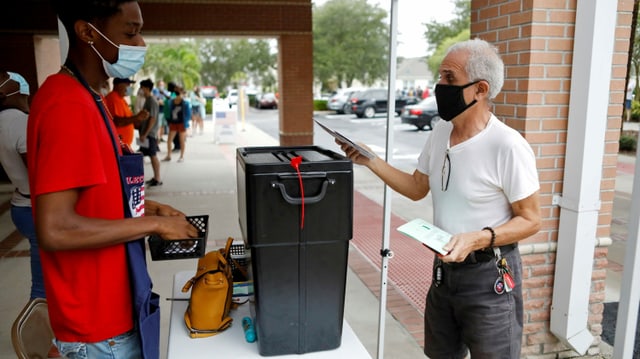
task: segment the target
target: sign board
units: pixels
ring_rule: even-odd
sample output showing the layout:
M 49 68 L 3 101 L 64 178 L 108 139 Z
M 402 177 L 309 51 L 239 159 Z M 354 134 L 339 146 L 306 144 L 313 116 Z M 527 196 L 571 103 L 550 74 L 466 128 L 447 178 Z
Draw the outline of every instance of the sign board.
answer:
M 216 144 L 229 143 L 236 143 L 237 119 L 237 112 L 236 108 L 230 109 L 227 102 L 222 100 L 218 101 L 217 98 L 214 102 L 213 110 L 214 132 L 214 140 Z

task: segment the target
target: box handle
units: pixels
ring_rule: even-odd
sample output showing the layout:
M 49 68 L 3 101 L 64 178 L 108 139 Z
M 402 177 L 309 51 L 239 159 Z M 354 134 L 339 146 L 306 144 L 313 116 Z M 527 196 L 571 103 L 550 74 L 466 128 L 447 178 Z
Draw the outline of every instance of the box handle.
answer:
M 298 205 L 302 203 L 302 197 L 295 197 L 291 196 L 286 192 L 286 188 L 284 184 L 280 182 L 276 181 L 272 181 L 271 186 L 275 189 L 279 189 L 283 198 L 284 198 L 287 203 L 295 205 Z M 319 194 L 315 196 L 309 197 L 305 197 L 304 201 L 308 204 L 316 203 L 320 201 L 325 197 L 328 185 L 336 183 L 334 179 L 325 179 L 322 184 L 322 186 Z

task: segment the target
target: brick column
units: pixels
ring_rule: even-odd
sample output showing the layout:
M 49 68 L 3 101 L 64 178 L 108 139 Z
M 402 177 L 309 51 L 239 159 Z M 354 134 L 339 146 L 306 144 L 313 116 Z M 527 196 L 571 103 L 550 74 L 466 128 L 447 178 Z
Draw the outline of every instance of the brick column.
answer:
M 535 244 L 545 250 L 523 250 L 523 280 L 525 304 L 524 333 L 522 355 L 530 358 L 543 357 L 568 350 L 549 330 L 549 323 L 555 265 L 555 245 L 557 241 L 559 221 L 559 207 L 552 205 L 552 195 L 562 193 L 573 54 L 573 39 L 576 11 L 576 0 L 533 1 L 505 0 L 500 1 L 472 0 L 471 23 L 472 37 L 481 37 L 497 46 L 505 62 L 505 83 L 502 91 L 495 100 L 494 114 L 519 132 L 529 141 L 536 155 L 541 187 L 541 210 L 543 223 L 541 232 L 522 242 L 522 247 L 535 248 L 527 244 Z M 610 101 L 605 144 L 593 144 L 605 146 L 601 197 L 602 205 L 599 215 L 598 237 L 609 237 L 614 193 L 618 145 L 621 123 L 622 108 L 633 1 L 619 0 L 615 52 L 613 62 Z M 590 308 L 589 324 L 591 332 L 597 338 L 590 352 L 597 352 L 598 337 L 602 332 L 601 326 L 605 286 L 607 247 L 596 248 Z
M 278 57 L 279 79 L 279 114 L 280 142 L 281 146 L 309 145 L 313 143 L 313 95 L 312 91 L 313 77 L 313 44 L 311 31 L 307 34 L 288 34 L 279 36 L 279 52 Z

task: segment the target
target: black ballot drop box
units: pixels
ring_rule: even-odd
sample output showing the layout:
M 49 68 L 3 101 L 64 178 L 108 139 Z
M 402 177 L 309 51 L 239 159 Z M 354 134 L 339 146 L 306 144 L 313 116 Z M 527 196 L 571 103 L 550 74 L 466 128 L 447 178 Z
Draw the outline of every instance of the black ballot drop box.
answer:
M 237 148 L 236 155 L 239 221 L 246 246 L 250 249 L 251 257 L 249 275 L 253 281 L 255 297 L 250 310 L 254 316 L 259 352 L 263 356 L 295 354 L 334 349 L 341 345 L 349 241 L 352 237 L 353 213 L 353 163 L 340 154 L 315 146 L 296 147 L 253 147 Z M 300 157 L 299 175 L 291 162 Z

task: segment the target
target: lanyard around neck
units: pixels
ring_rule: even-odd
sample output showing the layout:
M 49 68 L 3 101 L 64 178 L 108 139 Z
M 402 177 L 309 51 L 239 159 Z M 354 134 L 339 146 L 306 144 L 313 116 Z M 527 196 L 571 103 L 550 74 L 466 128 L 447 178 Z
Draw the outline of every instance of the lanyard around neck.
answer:
M 111 120 L 107 113 L 107 109 L 104 107 L 104 103 L 101 96 L 93 91 L 88 83 L 77 69 L 74 64 L 70 62 L 66 62 L 63 68 L 70 72 L 73 77 L 74 77 L 82 84 L 92 97 L 101 114 L 103 120 L 111 139 L 115 154 L 119 164 L 120 153 L 118 149 L 120 145 L 119 140 L 115 135 L 112 130 L 110 123 Z
M 125 179 L 123 178 L 122 165 L 120 159 L 120 153 L 118 150 L 120 143 L 119 138 L 116 137 L 111 126 L 111 120 L 107 113 L 107 111 L 100 95 L 95 93 L 73 64 L 68 62 L 64 65 L 70 73 L 86 88 L 93 98 L 100 112 L 108 132 L 110 136 L 118 168 L 121 186 L 121 190 L 125 212 L 125 216 L 131 216 L 130 210 L 128 204 L 128 200 L 125 189 Z

